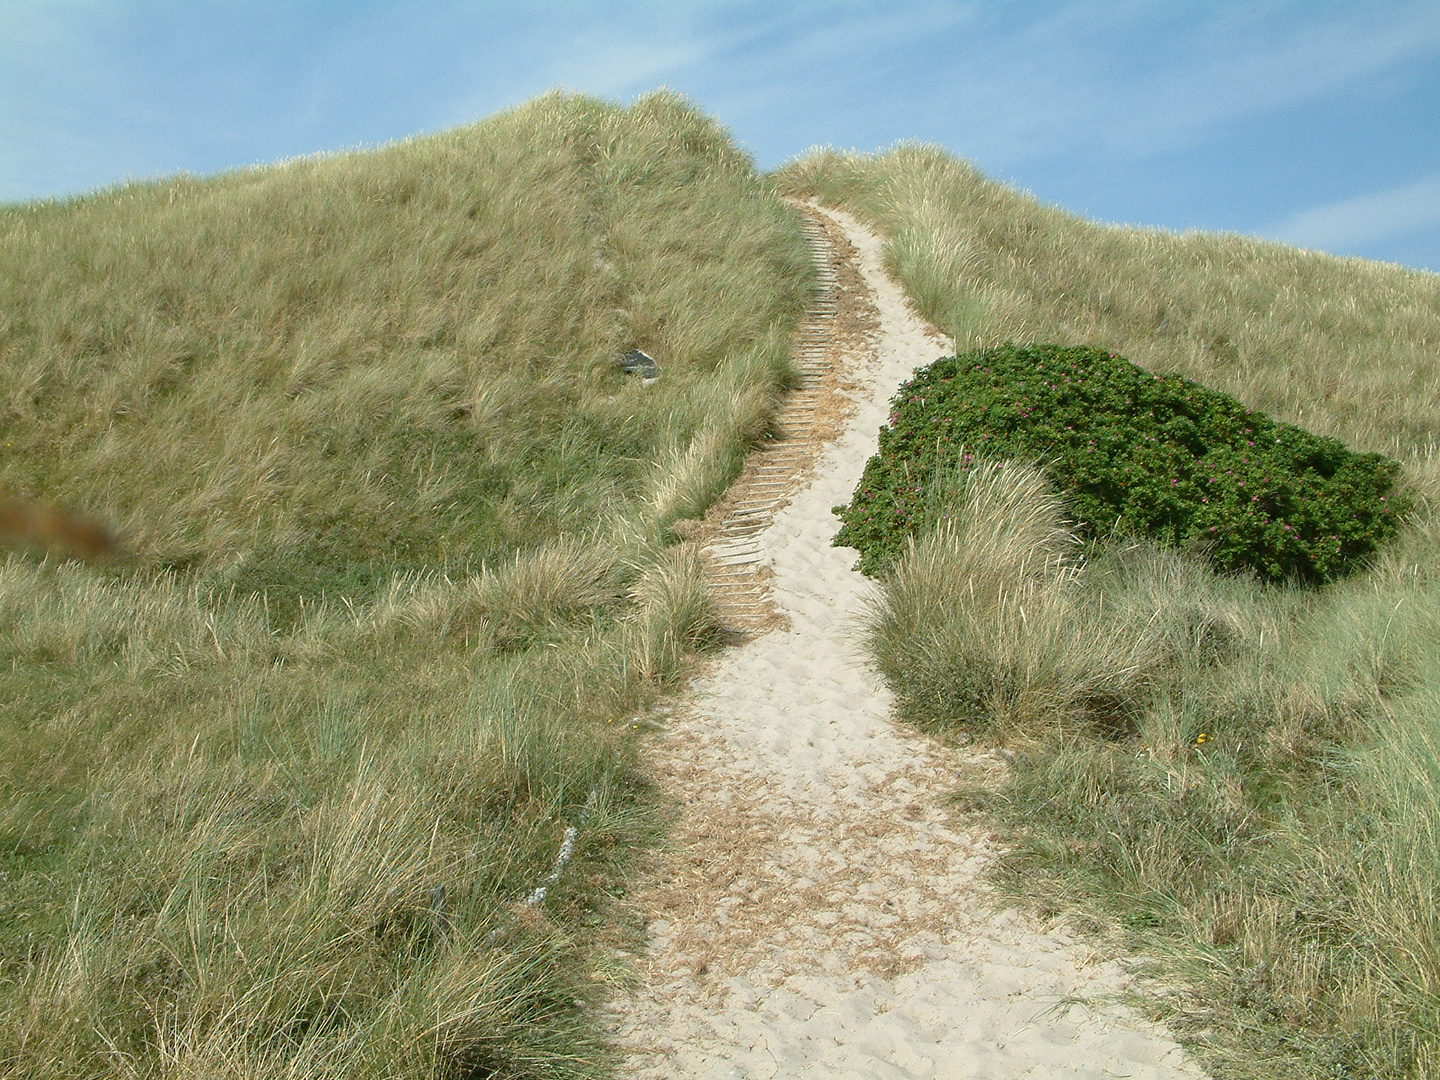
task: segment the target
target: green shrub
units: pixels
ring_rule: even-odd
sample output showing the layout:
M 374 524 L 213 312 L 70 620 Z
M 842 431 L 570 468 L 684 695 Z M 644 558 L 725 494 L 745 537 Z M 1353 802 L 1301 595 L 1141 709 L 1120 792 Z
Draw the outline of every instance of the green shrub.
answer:
M 1082 534 L 1123 533 L 1201 550 L 1220 571 L 1250 570 L 1263 580 L 1328 581 L 1347 574 L 1394 534 L 1407 503 L 1392 490 L 1401 465 L 1381 455 L 1351 452 L 1341 443 L 1247 410 L 1234 399 L 1176 375 L 1150 374 L 1116 354 L 1089 347 L 1007 346 L 941 359 L 916 373 L 894 398 L 892 417 L 849 505 L 835 510 L 844 523 L 834 543 L 861 550 L 860 570 L 873 576 L 887 568 L 904 549 L 905 539 L 927 520 L 937 477 L 958 466 L 965 469 L 971 449 L 990 458 L 1023 458 L 1040 463 L 1066 497 Z

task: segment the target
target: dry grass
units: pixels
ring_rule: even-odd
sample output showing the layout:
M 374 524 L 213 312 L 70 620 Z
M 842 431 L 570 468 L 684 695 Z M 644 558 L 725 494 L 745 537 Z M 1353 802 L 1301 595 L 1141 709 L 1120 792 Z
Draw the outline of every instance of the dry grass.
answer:
M 707 423 L 712 472 L 692 474 L 687 499 L 712 497 L 786 372 L 785 344 L 809 267 L 790 211 L 762 194 L 748 161 L 710 122 L 667 95 L 653 95 L 624 112 L 584 99 L 552 96 L 470 127 L 365 153 L 321 157 L 218 177 L 128 186 L 64 204 L 30 204 L 0 209 L 0 285 L 8 301 L 0 322 L 0 472 L 16 491 L 99 512 L 147 565 L 246 564 L 263 580 L 276 560 L 293 560 L 343 579 L 354 565 L 378 560 L 420 566 L 511 551 L 588 521 L 592 494 L 633 501 L 659 458 L 684 450 Z M 627 382 L 612 360 L 635 345 L 661 358 L 665 378 L 649 389 Z
M 1083 573 L 1078 542 L 1067 526 L 1062 504 L 1039 469 L 1019 463 L 978 462 L 936 500 L 947 509 L 902 558 L 869 612 L 870 650 L 880 671 L 897 691 L 900 716 L 923 726 L 952 730 L 959 723 L 1002 743 L 1033 738 L 1044 731 L 1058 738 L 1080 725 L 1115 723 L 1118 704 L 1138 690 L 1154 643 L 1150 634 L 1119 635 L 1077 585 Z
M 381 148 L 228 174 L 130 185 L 72 201 L 0 207 L 0 474 L 20 496 L 91 513 L 118 532 L 130 557 L 107 567 L 14 553 L 0 564 L 0 1074 L 18 1077 L 593 1077 L 611 1069 L 590 1017 L 600 912 L 655 822 L 633 760 L 642 718 L 706 634 L 710 612 L 692 550 L 670 546 L 669 524 L 723 490 L 789 377 L 788 342 L 811 276 L 797 221 L 718 126 L 672 95 L 653 94 L 626 108 L 555 94 L 461 130 Z M 567 826 L 576 829 L 574 857 L 540 906 L 521 903 L 550 870 Z M 664 377 L 645 388 L 613 363 L 634 345 L 660 358 Z
M 965 727 L 1011 743 L 1013 754 L 1004 787 L 970 792 L 1012 841 L 1004 871 L 1017 892 L 1044 906 L 1084 909 L 1146 951 L 1161 979 L 1149 1001 L 1220 1075 L 1240 1077 L 1440 1076 L 1440 929 L 1432 899 L 1440 890 L 1440 747 L 1433 673 L 1440 664 L 1440 456 L 1440 276 L 1239 237 L 1103 226 L 1043 205 L 931 147 L 905 146 L 873 157 L 820 150 L 781 169 L 781 190 L 842 206 L 885 232 L 889 262 L 921 309 L 964 349 L 1010 341 L 1100 345 L 1154 370 L 1174 370 L 1293 423 L 1400 459 L 1419 506 L 1402 535 L 1364 575 L 1317 592 L 1262 588 L 1244 579 L 1221 579 L 1185 555 L 1130 541 L 1057 556 L 1053 498 L 1043 487 L 998 500 L 961 484 L 936 493 L 936 525 L 900 563 L 872 617 L 872 651 L 912 718 L 941 729 Z
M 791 163 L 779 175 L 785 191 L 844 205 L 886 233 L 888 259 L 924 315 L 966 349 L 1014 340 L 1101 344 L 1149 369 L 1176 371 L 1294 424 L 1417 464 L 1436 449 L 1440 405 L 1440 275 L 1352 258 L 1341 258 L 1241 236 L 1109 226 L 1084 220 L 992 180 L 935 147 L 903 146 L 876 157 L 820 151 Z

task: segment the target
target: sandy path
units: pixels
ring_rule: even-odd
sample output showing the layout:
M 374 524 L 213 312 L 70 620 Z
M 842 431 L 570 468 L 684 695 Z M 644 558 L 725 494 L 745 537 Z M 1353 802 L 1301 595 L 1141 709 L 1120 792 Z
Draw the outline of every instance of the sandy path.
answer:
M 851 569 L 857 553 L 829 546 L 837 524 L 830 507 L 849 500 L 896 387 L 916 368 L 948 350 L 916 317 L 881 265 L 881 242 L 851 219 L 832 212 L 859 254 L 860 272 L 879 316 L 876 340 L 852 349 L 853 414 L 820 458 L 809 481 L 759 534 L 773 602 L 787 624 L 722 654 L 656 743 L 653 764 L 684 804 L 655 878 L 634 901 L 647 922 L 648 950 L 637 962 L 637 983 L 613 999 L 608 1020 L 616 1043 L 631 1056 L 622 1074 L 641 1079 L 867 1078 L 1200 1077 L 1174 1043 L 1106 999 L 1124 985 L 1118 965 L 1095 961 L 1062 932 L 998 907 L 981 877 L 993 853 L 984 831 L 957 823 L 942 801 L 962 763 L 952 751 L 888 721 L 889 696 L 867 672 L 854 637 L 869 585 Z

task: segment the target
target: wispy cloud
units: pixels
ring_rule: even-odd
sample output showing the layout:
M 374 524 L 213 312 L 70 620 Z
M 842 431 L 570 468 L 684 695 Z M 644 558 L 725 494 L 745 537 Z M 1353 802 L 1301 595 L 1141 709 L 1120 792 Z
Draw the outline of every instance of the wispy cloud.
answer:
M 1440 54 L 1440 7 L 1429 0 L 1341 5 L 1279 0 L 1236 6 L 1168 0 L 1135 0 L 1110 4 L 1068 2 L 983 20 L 949 42 L 925 95 L 931 107 L 940 102 L 973 139 L 976 156 L 1004 165 L 1065 155 L 1146 157 L 1194 146 L 1224 134 L 1237 123 L 1273 115 L 1300 104 L 1330 99 L 1415 61 Z
M 1274 238 L 1300 246 L 1333 250 L 1353 249 L 1372 242 L 1440 224 L 1440 172 L 1411 183 L 1307 209 L 1284 220 L 1269 231 Z
M 1136 81 L 1119 115 L 1129 117 L 1115 126 L 1115 134 L 1150 145 L 1167 141 L 1167 131 L 1182 139 L 1210 132 L 1233 121 L 1277 112 L 1316 99 L 1331 98 L 1360 83 L 1380 77 L 1404 64 L 1440 53 L 1440 6 L 1414 1 L 1406 3 L 1378 3 L 1346 7 L 1290 2 L 1248 5 L 1235 13 L 1223 13 L 1192 24 L 1172 25 L 1180 40 L 1167 42 L 1163 49 L 1174 61 L 1163 69 Z
M 1194 0 L 1065 0 L 1021 5 L 941 0 L 692 0 L 679 4 L 645 0 L 540 0 L 523 6 L 465 0 L 316 0 L 300 5 L 214 0 L 201 6 L 179 0 L 0 0 L 0 178 L 10 172 L 13 186 L 69 133 L 81 132 L 109 160 L 142 160 L 123 146 L 143 147 L 166 168 L 165 146 L 256 143 L 255 156 L 407 134 L 470 120 L 558 85 L 621 98 L 663 83 L 685 89 L 751 140 L 797 152 L 814 140 L 872 148 L 906 137 L 934 138 L 997 169 L 1074 156 L 1142 159 L 1222 136 L 1230 124 L 1331 95 L 1440 51 L 1440 7 L 1431 0 L 1366 0 L 1362 3 L 1268 0 L 1232 5 Z
M 467 122 L 500 108 L 521 102 L 558 86 L 608 98 L 621 98 L 671 82 L 681 72 L 706 62 L 714 45 L 698 37 L 682 33 L 626 33 L 624 27 L 583 25 L 547 34 L 545 42 L 513 41 L 526 59 L 509 77 L 497 80 L 494 62 L 489 56 L 461 76 L 460 84 L 444 95 L 437 111 L 438 127 Z
M 780 5 L 752 0 L 695 0 L 682 4 L 577 5 L 552 0 L 535 6 L 553 17 L 507 35 L 506 46 L 530 60 L 508 83 L 506 105 L 558 85 L 607 97 L 624 97 L 664 84 L 688 89 L 709 110 L 731 115 L 763 116 L 762 110 L 796 111 L 835 81 L 852 84 L 879 83 L 886 77 L 875 65 L 876 53 L 912 46 L 929 35 L 943 34 L 971 17 L 976 5 L 936 0 L 801 0 Z M 466 119 L 495 106 L 494 56 L 476 55 L 465 88 L 453 95 L 445 110 L 447 116 Z M 894 83 L 877 99 L 892 100 L 904 96 L 904 87 Z
M 1046 178 L 1079 208 L 1112 177 L 1109 216 L 1128 214 L 1135 191 L 1158 224 L 1257 222 L 1324 199 L 1304 187 L 1323 173 L 1326 192 L 1361 189 L 1331 118 L 1349 117 L 1351 141 L 1364 123 L 1394 151 L 1370 169 L 1417 176 L 1435 168 L 1434 157 L 1387 134 L 1405 129 L 1404 109 L 1427 124 L 1440 45 L 1440 6 L 1433 0 L 1036 0 L 1021 4 L 973 0 L 643 0 L 305 0 L 0 0 L 0 199 L 76 191 L 121 179 L 185 169 L 203 172 L 327 149 L 375 143 L 468 122 L 557 86 L 624 100 L 661 84 L 682 91 L 720 119 L 769 167 L 817 143 L 876 150 L 908 137 L 938 141 L 991 173 L 1041 188 Z M 1427 190 L 1422 185 L 1303 212 L 1276 227 L 1337 236 L 1335 221 L 1421 221 Z M 1248 213 L 1233 177 L 1249 158 L 1290 154 L 1295 168 L 1274 170 Z M 1144 190 L 1177 190 L 1176 173 L 1199 178 L 1181 220 L 1164 220 L 1163 199 L 1146 201 Z

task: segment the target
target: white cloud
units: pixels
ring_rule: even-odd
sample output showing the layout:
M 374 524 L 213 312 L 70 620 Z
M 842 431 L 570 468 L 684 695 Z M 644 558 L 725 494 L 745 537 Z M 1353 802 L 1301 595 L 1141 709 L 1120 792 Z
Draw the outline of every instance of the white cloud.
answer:
M 507 50 L 528 60 L 506 84 L 502 100 L 497 100 L 492 55 L 477 56 L 466 86 L 449 96 L 441 113 L 452 124 L 558 86 L 607 97 L 623 97 L 662 85 L 690 85 L 702 93 L 701 106 L 722 114 L 799 101 L 832 78 L 847 82 L 870 73 L 869 58 L 876 50 L 901 47 L 928 34 L 941 33 L 970 17 L 973 5 L 921 0 L 888 3 L 827 0 L 783 4 L 713 0 L 693 0 L 689 3 L 655 7 L 644 2 L 570 11 L 565 16 L 511 27 L 505 41 Z
M 491 72 L 483 67 L 475 74 L 474 85 L 452 94 L 436 110 L 435 128 L 474 120 L 497 109 L 525 101 L 556 86 L 609 98 L 651 89 L 669 81 L 675 73 L 706 59 L 705 43 L 681 36 L 642 38 L 609 32 L 593 32 L 588 29 L 561 42 L 552 34 L 542 53 L 538 48 L 523 72 L 497 86 Z
M 957 42 L 958 62 L 946 74 L 944 100 L 965 119 L 978 142 L 973 152 L 997 164 L 1080 153 L 1138 158 L 1195 146 L 1235 124 L 1336 95 L 1396 71 L 1406 63 L 1440 54 L 1440 8 L 1431 1 L 1328 6 L 1282 0 L 1233 7 L 1154 0 L 1136 0 L 1123 4 L 1068 3 L 1000 32 Z
M 1307 209 L 1290 217 L 1268 232 L 1272 237 L 1299 246 L 1323 249 L 1347 249 L 1440 223 L 1440 173 L 1408 184 Z
M 1141 160 L 1226 138 L 1245 122 L 1282 120 L 1284 109 L 1415 77 L 1417 59 L 1440 54 L 1440 6 L 1433 0 L 1252 0 L 1228 5 L 1205 0 L 1068 0 L 1012 4 L 954 0 L 542 0 L 520 6 L 492 0 L 312 0 L 304 5 L 262 5 L 236 0 L 0 0 L 0 197 L 116 178 L 181 167 L 199 169 L 433 130 L 477 118 L 557 86 L 621 99 L 664 83 L 690 95 L 775 162 L 817 141 L 875 149 L 907 136 L 940 141 L 992 170 L 1009 172 L 1039 161 Z
M 1288 108 L 1326 100 L 1402 71 L 1407 64 L 1440 53 L 1440 8 L 1431 0 L 1320 6 L 1308 0 L 1257 0 L 1244 6 L 1170 0 L 1065 1 L 1041 5 L 898 5 L 887 11 L 831 5 L 825 17 L 773 18 L 769 25 L 784 27 L 782 41 L 748 40 L 731 91 L 705 95 L 707 105 L 783 115 L 787 110 L 822 116 L 833 126 L 855 130 L 870 120 L 893 129 L 889 137 L 936 137 L 993 167 L 1007 168 L 1028 161 L 1069 157 L 1140 159 L 1198 145 L 1250 120 L 1273 117 Z
M 1192 44 L 1193 55 L 1135 87 L 1132 118 L 1116 129 L 1146 143 L 1165 141 L 1167 131 L 1183 134 L 1331 96 L 1406 62 L 1434 55 L 1440 48 L 1440 5 L 1414 3 L 1365 5 L 1329 12 L 1307 5 L 1281 4 L 1251 9 L 1249 17 L 1220 17 L 1200 26 Z

